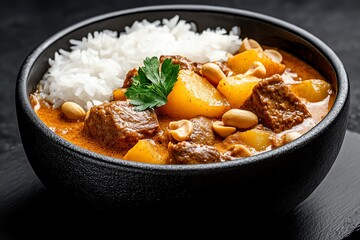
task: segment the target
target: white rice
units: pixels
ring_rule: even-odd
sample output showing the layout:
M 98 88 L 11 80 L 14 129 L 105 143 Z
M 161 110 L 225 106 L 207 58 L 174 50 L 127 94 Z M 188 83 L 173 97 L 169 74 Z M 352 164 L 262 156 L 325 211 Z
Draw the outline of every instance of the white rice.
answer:
M 70 40 L 71 48 L 70 52 L 61 49 L 55 53 L 54 59 L 49 59 L 50 68 L 38 85 L 37 97 L 44 99 L 52 104 L 54 108 L 58 108 L 64 101 L 72 101 L 79 104 L 86 110 L 92 106 L 110 100 L 114 89 L 121 87 L 128 71 L 143 65 L 143 60 L 147 57 L 166 55 L 181 55 L 198 62 L 221 61 L 226 61 L 228 53 L 234 54 L 242 43 L 236 28 L 228 33 L 222 28 L 208 29 L 200 33 L 194 31 L 194 24 L 180 20 L 178 15 L 161 21 L 149 22 L 145 20 L 138 22 L 134 22 L 131 27 L 126 27 L 124 32 L 118 33 L 114 31 L 105 30 L 101 32 L 90 33 L 81 40 Z

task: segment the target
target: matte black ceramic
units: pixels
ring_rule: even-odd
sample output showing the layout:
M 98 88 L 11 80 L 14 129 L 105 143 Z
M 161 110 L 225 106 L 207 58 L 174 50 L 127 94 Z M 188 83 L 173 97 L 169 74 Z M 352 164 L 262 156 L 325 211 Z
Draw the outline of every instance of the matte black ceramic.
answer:
M 264 15 L 242 10 L 211 6 L 195 5 L 170 5 L 145 7 L 115 12 L 91 18 L 69 27 L 49 38 L 32 52 L 25 61 L 19 74 L 16 91 L 16 103 L 18 124 L 24 149 L 31 165 L 40 179 L 47 188 L 68 197 L 82 201 L 98 208 L 123 209 L 136 209 L 142 207 L 189 203 L 196 206 L 228 206 L 242 210 L 267 209 L 281 213 L 292 209 L 310 195 L 324 178 L 333 164 L 341 147 L 346 129 L 349 103 L 349 87 L 347 75 L 342 63 L 332 50 L 320 40 L 304 30 L 283 21 Z M 182 18 L 196 23 L 199 31 L 220 26 L 230 30 L 233 25 L 241 27 L 241 36 L 257 39 L 260 43 L 281 48 L 299 57 L 316 68 L 337 87 L 337 97 L 333 107 L 324 120 L 310 131 L 298 139 L 277 149 L 241 160 L 236 160 L 223 163 L 196 165 L 153 165 L 120 160 L 107 157 L 80 148 L 60 138 L 42 123 L 32 109 L 29 100 L 29 94 L 34 91 L 36 85 L 48 68 L 48 61 L 59 48 L 69 49 L 69 39 L 79 39 L 91 32 L 106 29 L 121 31 L 136 20 L 147 19 L 151 21 L 164 18 L 170 18 L 177 14 Z

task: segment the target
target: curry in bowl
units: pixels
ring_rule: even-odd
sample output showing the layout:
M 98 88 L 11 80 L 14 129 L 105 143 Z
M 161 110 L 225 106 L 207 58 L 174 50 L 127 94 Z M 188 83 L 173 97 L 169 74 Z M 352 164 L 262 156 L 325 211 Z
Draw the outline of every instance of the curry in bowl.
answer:
M 126 76 L 119 79 L 108 98 L 103 101 L 97 101 L 97 92 L 87 88 L 86 83 L 74 89 L 79 98 L 65 97 L 58 102 L 48 97 L 59 90 L 52 87 L 51 82 L 56 74 L 51 72 L 46 74 L 36 90 L 30 97 L 34 109 L 41 120 L 58 135 L 76 145 L 94 152 L 120 159 L 157 164 L 192 164 L 222 162 L 241 159 L 277 148 L 294 140 L 304 134 L 321 121 L 331 109 L 336 93 L 334 88 L 316 69 L 292 55 L 282 50 L 280 46 L 273 47 L 260 45 L 255 39 L 242 38 L 230 32 L 231 42 L 223 50 L 215 49 L 216 53 L 221 52 L 221 56 L 202 59 L 183 52 L 157 52 L 144 58 L 141 66 L 126 69 Z M 82 92 L 78 89 L 82 88 L 94 99 L 89 101 L 80 101 Z M 108 54 L 105 47 L 97 55 Z M 63 52 L 63 55 L 71 60 L 71 54 Z M 56 67 L 56 56 L 50 65 Z M 88 49 L 79 49 L 82 54 Z M 101 67 L 104 62 L 98 62 Z M 104 91 L 98 86 L 98 91 Z M 177 24 L 182 22 L 176 19 Z
M 343 65 L 334 52 L 318 38 L 295 26 L 271 17 L 247 11 L 209 6 L 180 5 L 176 6 L 155 6 L 120 11 L 91 18 L 64 29 L 45 41 L 27 57 L 19 74 L 16 91 L 17 120 L 25 152 L 34 171 L 49 190 L 101 209 L 130 211 L 159 206 L 173 216 L 173 209 L 192 209 L 196 212 L 201 206 L 207 212 L 215 208 L 239 213 L 269 210 L 279 213 L 286 213 L 308 197 L 326 176 L 338 155 L 344 138 L 349 108 L 349 82 Z M 176 14 L 187 21 L 172 19 Z M 133 22 L 143 19 L 155 22 Z M 286 143 L 300 135 L 297 139 Z

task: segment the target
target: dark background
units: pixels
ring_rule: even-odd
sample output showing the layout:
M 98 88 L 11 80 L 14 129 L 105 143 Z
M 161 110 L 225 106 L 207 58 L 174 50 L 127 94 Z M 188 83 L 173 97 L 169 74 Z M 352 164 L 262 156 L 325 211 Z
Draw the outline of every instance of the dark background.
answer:
M 274 236 L 285 235 L 287 239 L 342 239 L 348 236 L 360 226 L 360 198 L 359 177 L 360 167 L 357 160 L 359 155 L 360 137 L 355 132 L 360 134 L 360 1 L 354 0 L 350 1 L 326 0 L 297 1 L 275 0 L 269 1 L 235 0 L 219 1 L 209 0 L 185 1 L 162 0 L 102 1 L 90 0 L 86 1 L 46 0 L 23 1 L 17 0 L 0 0 L 0 195 L 0 239 L 16 239 L 23 234 L 35 237 L 45 236 L 35 229 L 45 226 L 57 234 L 58 232 L 67 233 L 69 224 L 62 225 L 56 218 L 70 216 L 70 230 L 76 227 L 77 223 L 84 220 L 79 215 L 71 216 L 72 211 L 67 211 L 57 205 L 62 204 L 46 191 L 32 171 L 24 155 L 17 129 L 14 99 L 16 77 L 25 58 L 37 45 L 61 29 L 84 19 L 103 13 L 135 7 L 164 4 L 202 4 L 217 5 L 254 11 L 275 17 L 292 23 L 308 31 L 326 43 L 342 60 L 348 73 L 351 87 L 351 102 L 347 136 L 338 163 L 321 188 L 294 212 L 285 218 L 277 218 L 272 222 L 256 221 L 251 231 L 256 232 L 268 225 L 265 231 L 273 232 Z M 180 228 L 187 228 L 199 224 L 186 222 Z M 39 222 L 35 221 L 35 215 L 43 219 Z M 350 238 L 355 239 L 357 233 L 353 233 Z

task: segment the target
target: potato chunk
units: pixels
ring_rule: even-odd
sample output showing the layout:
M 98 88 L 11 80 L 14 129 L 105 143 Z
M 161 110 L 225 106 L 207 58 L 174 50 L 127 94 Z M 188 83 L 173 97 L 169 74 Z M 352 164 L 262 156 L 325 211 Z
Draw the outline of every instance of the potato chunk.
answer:
M 239 108 L 247 98 L 251 95 L 253 87 L 260 81 L 260 79 L 255 77 L 249 76 L 244 76 L 242 74 L 229 77 L 225 78 L 220 81 L 217 87 L 218 91 L 221 92 L 228 101 L 230 104 L 231 108 Z
M 168 96 L 168 102 L 157 110 L 161 113 L 172 117 L 188 119 L 201 115 L 207 117 L 221 117 L 223 113 L 230 109 L 230 104 L 221 94 L 217 89 L 204 78 L 192 71 L 188 70 L 181 70 L 179 73 L 178 79 L 173 88 L 171 93 Z
M 267 149 L 271 144 L 271 136 L 274 134 L 271 132 L 266 130 L 252 129 L 247 131 L 239 133 L 238 137 L 244 144 L 253 148 L 258 151 L 262 151 Z
M 268 130 L 264 129 L 255 128 L 242 132 L 239 131 L 227 137 L 223 142 L 223 148 L 228 149 L 230 149 L 237 145 L 241 144 L 256 150 L 257 151 L 262 151 L 266 150 L 272 146 L 272 139 L 275 135 L 274 133 Z
M 304 80 L 302 81 L 298 84 L 289 85 L 290 90 L 297 96 L 301 98 L 305 98 L 307 101 L 312 102 L 317 102 L 321 101 L 331 94 L 331 84 L 323 80 L 315 79 L 310 79 L 308 80 Z
M 142 139 L 137 142 L 126 154 L 123 159 L 128 160 L 147 163 L 156 164 L 165 164 L 167 163 L 169 158 L 169 154 L 166 148 L 160 145 L 156 145 L 152 140 L 146 139 Z
M 237 54 L 228 60 L 228 64 L 229 68 L 233 70 L 236 73 L 245 73 L 255 61 L 259 61 L 260 62 L 265 66 L 266 70 L 266 74 L 265 78 L 271 76 L 275 74 L 282 74 L 285 69 L 285 65 L 274 61 L 268 57 L 262 52 L 259 52 L 259 51 L 255 49 L 251 49 Z

